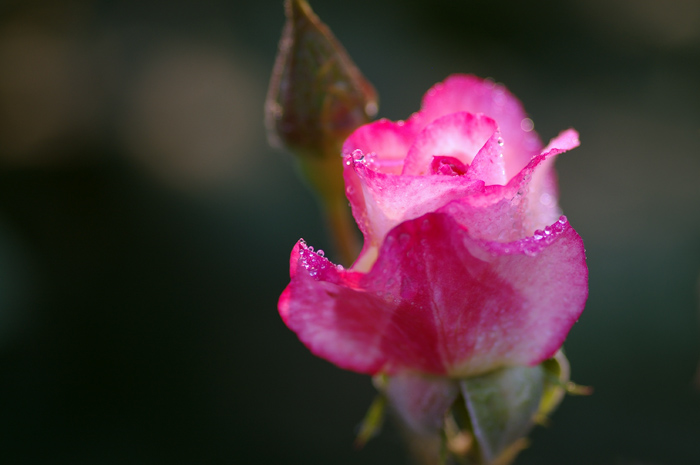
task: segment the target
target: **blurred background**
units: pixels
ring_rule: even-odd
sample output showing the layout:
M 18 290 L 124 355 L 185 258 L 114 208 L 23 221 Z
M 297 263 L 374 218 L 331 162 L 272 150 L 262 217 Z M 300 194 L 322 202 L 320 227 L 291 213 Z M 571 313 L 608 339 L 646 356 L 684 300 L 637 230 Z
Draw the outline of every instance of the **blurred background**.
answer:
M 275 302 L 288 281 L 288 256 L 297 238 L 328 251 L 329 242 L 313 196 L 297 179 L 290 155 L 268 147 L 263 126 L 263 102 L 284 18 L 282 1 L 62 1 L 4 0 L 0 5 L 0 399 L 0 462 L 4 464 L 408 464 L 399 433 L 391 424 L 361 452 L 352 447 L 355 429 L 375 394 L 368 377 L 342 371 L 310 354 L 278 317 Z M 380 116 L 401 120 L 417 109 L 424 91 L 453 72 L 469 72 L 504 83 L 523 103 L 545 142 L 569 126 L 580 131 L 582 146 L 558 159 L 562 207 L 586 243 L 590 272 L 590 296 L 587 308 L 565 345 L 576 383 L 595 386 L 593 397 L 567 397 L 547 428 L 537 428 L 518 465 L 667 465 L 700 463 L 700 394 L 695 379 L 700 351 L 697 286 L 700 267 L 700 9 L 698 1 L 594 0 L 528 2 L 357 0 L 350 2 L 311 2 L 380 93 Z

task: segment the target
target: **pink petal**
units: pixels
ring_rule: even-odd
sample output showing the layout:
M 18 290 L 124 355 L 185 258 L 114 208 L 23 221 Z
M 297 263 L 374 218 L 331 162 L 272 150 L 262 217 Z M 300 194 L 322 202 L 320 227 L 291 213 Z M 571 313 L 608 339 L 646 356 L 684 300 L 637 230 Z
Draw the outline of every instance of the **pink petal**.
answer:
M 430 166 L 430 174 L 439 175 L 460 176 L 465 174 L 469 168 L 468 164 L 463 163 L 459 160 L 453 157 L 447 156 L 433 156 Z
M 358 274 L 340 269 L 308 248 L 304 241 L 298 241 L 292 252 L 290 262 L 291 281 L 280 297 L 278 307 L 283 320 L 315 355 L 326 359 L 345 369 L 367 373 L 377 373 L 385 363 L 385 357 L 380 348 L 380 335 L 376 330 L 384 324 L 377 320 L 382 317 L 386 318 L 385 303 L 379 296 L 355 291 Z
M 370 249 L 379 247 L 388 231 L 400 223 L 438 209 L 453 200 L 482 191 L 484 182 L 459 176 L 416 176 L 387 174 L 375 171 L 365 162 L 346 157 L 345 177 L 347 194 L 356 221 L 365 238 L 364 248 L 360 258 L 364 257 Z M 362 266 L 361 269 L 367 270 L 370 266 Z
M 479 239 L 504 242 L 517 240 L 531 235 L 537 230 L 556 222 L 561 214 L 557 201 L 556 177 L 553 168 L 554 159 L 565 150 L 554 149 L 549 152 L 534 157 L 523 170 L 514 177 L 504 186 L 497 185 L 487 186 L 483 192 L 476 195 L 465 196 L 446 205 L 439 210 L 454 216 L 460 224 L 468 225 L 473 236 Z
M 402 170 L 404 159 L 420 128 L 416 126 L 414 118 L 407 121 L 392 122 L 386 119 L 382 119 L 372 123 L 362 126 L 352 133 L 345 142 L 342 150 L 343 156 L 347 157 L 357 150 L 361 151 L 364 156 L 371 156 L 376 165 L 374 168 L 382 172 L 399 174 Z
M 500 131 L 496 131 L 491 136 L 477 154 L 472 162 L 469 172 L 467 174 L 468 178 L 478 180 L 484 181 L 486 185 L 505 185 L 509 179 L 506 177 L 505 162 L 501 148 L 503 141 Z
M 544 153 L 557 149 L 564 151 L 572 150 L 580 145 L 579 134 L 575 129 L 569 129 L 561 132 L 558 136 L 551 140 L 546 148 L 541 152 Z
M 427 175 L 430 171 L 430 162 L 434 156 L 448 156 L 456 158 L 465 164 L 470 164 L 478 152 L 497 130 L 496 122 L 490 118 L 465 112 L 457 112 L 440 117 L 429 124 L 418 134 L 405 159 L 403 170 L 403 175 Z
M 286 323 L 313 352 L 344 368 L 373 374 L 379 371 L 392 374 L 409 371 L 455 376 L 479 374 L 502 366 L 538 363 L 554 354 L 583 309 L 587 294 L 587 271 L 582 241 L 565 220 L 554 225 L 540 239 L 530 238 L 506 244 L 476 240 L 448 214 L 431 213 L 399 225 L 389 233 L 370 272 L 366 274 L 338 269 L 323 258 L 309 252 L 303 244 L 297 244 L 292 255 L 293 279 L 279 300 L 280 312 Z
M 535 132 L 524 129 L 522 123 L 527 116 L 520 101 L 515 97 L 502 85 L 470 75 L 452 75 L 443 82 L 435 85 L 425 95 L 422 104 L 421 117 L 426 123 L 447 114 L 464 111 L 472 113 L 483 113 L 497 122 L 502 134 L 504 142 L 503 151 L 506 169 L 506 178 L 509 179 L 524 167 L 533 155 L 538 154 L 541 150 L 542 144 Z
M 558 196 L 558 191 L 556 173 L 554 169 L 554 163 L 556 155 L 580 146 L 579 133 L 573 129 L 568 129 L 560 133 L 556 138 L 552 139 L 543 151 L 546 158 L 541 167 L 534 171 L 530 184 L 528 193 L 529 211 L 530 222 L 535 228 L 540 229 L 545 225 L 554 221 L 561 213 L 557 200 Z

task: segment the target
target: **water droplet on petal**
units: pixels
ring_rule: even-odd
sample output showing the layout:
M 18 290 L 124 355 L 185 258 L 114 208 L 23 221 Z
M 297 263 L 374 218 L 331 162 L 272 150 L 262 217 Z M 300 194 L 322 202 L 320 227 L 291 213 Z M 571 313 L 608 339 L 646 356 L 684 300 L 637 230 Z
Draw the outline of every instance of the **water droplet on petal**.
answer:
M 325 253 L 322 249 L 320 249 L 316 252 L 320 257 L 324 257 Z
M 564 215 L 563 215 L 559 218 L 558 222 L 562 224 L 566 224 L 568 222 L 568 218 Z
M 546 226 L 544 230 L 544 234 L 548 236 L 552 234 L 553 231 L 552 230 L 551 226 Z
M 539 240 L 543 238 L 545 234 L 542 230 L 536 230 L 533 235 L 533 236 L 535 240 Z
M 497 142 L 499 146 L 503 146 L 504 144 L 503 138 L 499 137 L 497 138 Z
M 364 156 L 363 152 L 359 149 L 357 149 L 352 152 L 352 159 L 357 162 L 363 162 L 364 160 Z

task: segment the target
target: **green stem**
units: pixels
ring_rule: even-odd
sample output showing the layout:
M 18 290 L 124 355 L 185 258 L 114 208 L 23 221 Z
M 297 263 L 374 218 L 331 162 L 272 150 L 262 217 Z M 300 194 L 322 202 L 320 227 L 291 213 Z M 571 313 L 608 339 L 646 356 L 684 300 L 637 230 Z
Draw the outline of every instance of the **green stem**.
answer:
M 346 267 L 351 265 L 357 257 L 360 249 L 357 233 L 357 229 L 349 207 L 347 198 L 343 195 L 341 199 L 336 196 L 331 198 L 325 197 L 322 201 L 325 213 L 326 219 L 339 261 Z
M 344 266 L 348 267 L 354 262 L 360 252 L 360 243 L 358 239 L 358 230 L 351 213 L 348 200 L 345 194 L 345 188 L 343 176 L 343 159 L 339 156 L 340 148 L 332 148 L 327 151 L 333 156 L 307 155 L 297 157 L 302 174 L 312 189 L 318 196 L 328 225 L 338 261 Z

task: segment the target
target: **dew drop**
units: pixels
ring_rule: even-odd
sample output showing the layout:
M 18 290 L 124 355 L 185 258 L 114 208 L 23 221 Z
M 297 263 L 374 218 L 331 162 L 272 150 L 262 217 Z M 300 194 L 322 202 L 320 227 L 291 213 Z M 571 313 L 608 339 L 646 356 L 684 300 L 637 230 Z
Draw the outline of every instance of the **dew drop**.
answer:
M 357 162 L 363 162 L 364 160 L 364 156 L 363 152 L 359 149 L 357 149 L 352 152 L 352 159 Z
M 546 226 L 544 230 L 544 234 L 548 236 L 552 234 L 553 231 L 552 230 L 551 226 Z
M 568 222 L 568 218 L 564 215 L 563 215 L 559 218 L 558 222 L 562 224 L 566 224 Z
M 324 257 L 325 253 L 324 250 L 320 249 L 316 252 L 318 256 L 323 257 Z
M 499 146 L 503 146 L 504 144 L 503 138 L 499 137 L 497 138 L 497 142 Z
M 540 240 L 544 237 L 545 233 L 541 230 L 536 230 L 533 235 L 534 239 L 536 240 Z

